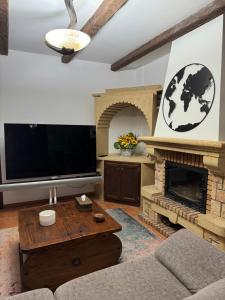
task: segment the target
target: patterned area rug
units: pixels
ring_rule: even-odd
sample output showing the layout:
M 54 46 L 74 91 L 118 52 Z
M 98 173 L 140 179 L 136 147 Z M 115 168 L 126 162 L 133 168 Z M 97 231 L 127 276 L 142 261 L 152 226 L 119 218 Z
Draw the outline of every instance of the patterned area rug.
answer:
M 123 248 L 121 257 L 119 262 L 125 262 L 137 259 L 138 258 L 144 257 L 148 255 L 153 252 L 156 248 L 162 241 L 162 240 L 157 237 L 137 221 L 129 215 L 123 210 L 119 208 L 114 209 L 110 209 L 106 211 L 116 220 L 116 221 L 122 225 L 122 231 L 115 234 L 120 238 L 122 242 Z
M 0 231 L 0 296 L 8 296 L 16 294 L 21 291 L 20 278 L 19 256 L 18 247 L 19 236 L 17 227 L 12 227 L 14 228 L 2 229 Z
M 116 209 L 106 210 L 114 219 L 122 225 L 122 231 L 116 234 L 122 240 L 123 249 L 120 262 L 131 261 L 148 255 L 155 250 L 155 249 L 162 241 L 138 222 L 121 209 Z M 19 240 L 17 227 L 13 228 L 5 229 L 0 229 L 0 296 L 7 296 L 16 294 L 21 292 L 19 264 L 18 244 Z

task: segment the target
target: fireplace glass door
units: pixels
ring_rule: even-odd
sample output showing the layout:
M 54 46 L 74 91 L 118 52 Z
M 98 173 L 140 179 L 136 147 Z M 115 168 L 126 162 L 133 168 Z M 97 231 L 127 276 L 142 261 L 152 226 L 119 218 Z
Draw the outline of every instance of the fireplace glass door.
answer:
M 165 192 L 166 196 L 170 198 L 187 206 L 197 210 L 200 212 L 205 213 L 206 209 L 207 187 L 208 174 L 208 170 L 203 168 L 199 168 L 186 165 L 169 162 L 167 160 L 166 164 L 165 181 Z

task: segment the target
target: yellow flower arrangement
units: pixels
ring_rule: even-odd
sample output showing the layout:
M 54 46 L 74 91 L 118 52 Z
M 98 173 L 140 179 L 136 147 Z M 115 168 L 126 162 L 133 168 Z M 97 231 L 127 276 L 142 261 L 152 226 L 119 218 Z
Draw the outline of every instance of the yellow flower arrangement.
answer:
M 137 138 L 138 137 L 131 132 L 127 134 L 124 134 L 118 137 L 117 142 L 114 143 L 114 148 L 117 149 L 121 149 L 128 150 L 126 149 L 134 150 L 138 143 Z

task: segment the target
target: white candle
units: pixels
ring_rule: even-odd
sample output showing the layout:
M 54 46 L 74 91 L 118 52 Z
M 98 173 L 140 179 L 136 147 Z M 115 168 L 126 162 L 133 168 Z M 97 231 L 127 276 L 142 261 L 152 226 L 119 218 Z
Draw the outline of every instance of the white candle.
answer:
M 45 210 L 39 213 L 39 217 L 40 225 L 45 226 L 49 226 L 54 224 L 56 220 L 56 214 L 54 210 Z
M 86 201 L 86 195 L 82 195 L 81 198 L 81 199 L 83 202 Z

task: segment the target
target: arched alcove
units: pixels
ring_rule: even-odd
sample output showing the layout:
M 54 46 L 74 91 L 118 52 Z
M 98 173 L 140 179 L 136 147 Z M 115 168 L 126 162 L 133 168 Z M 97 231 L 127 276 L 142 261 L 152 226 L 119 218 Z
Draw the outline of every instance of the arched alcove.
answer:
M 120 135 L 125 133 L 132 132 L 139 137 L 142 136 L 149 136 L 150 134 L 150 130 L 148 124 L 144 115 L 142 111 L 136 107 L 131 105 L 127 107 L 122 109 L 114 115 L 112 119 L 111 120 L 109 128 L 109 139 L 108 143 L 109 151 L 110 154 L 119 154 L 120 151 L 115 149 L 113 145 Z M 135 154 L 141 155 L 146 153 L 146 149 L 143 145 L 139 145 L 136 149 Z
M 108 147 L 109 129 L 110 123 L 113 117 L 122 109 L 129 107 L 135 107 L 142 112 L 145 118 L 149 128 L 150 134 L 151 135 L 153 134 L 156 120 L 157 113 L 156 102 L 157 91 L 161 90 L 163 88 L 160 86 L 144 86 L 146 87 L 130 88 L 120 89 L 108 90 L 104 93 L 98 94 L 94 94 L 95 100 L 95 112 L 96 116 L 97 136 L 97 155 L 108 155 Z

